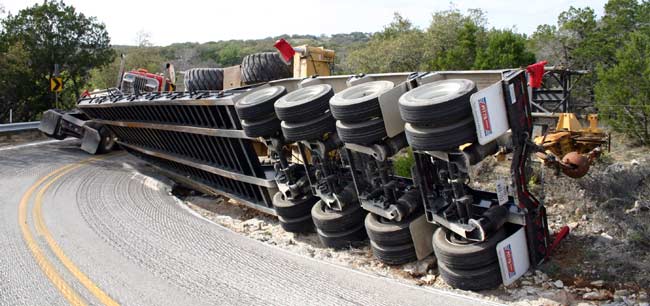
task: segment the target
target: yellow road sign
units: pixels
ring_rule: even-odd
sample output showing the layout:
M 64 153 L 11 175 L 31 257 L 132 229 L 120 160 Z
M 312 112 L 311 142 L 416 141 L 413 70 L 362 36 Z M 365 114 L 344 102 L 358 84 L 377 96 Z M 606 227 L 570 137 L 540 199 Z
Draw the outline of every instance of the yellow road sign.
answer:
M 56 92 L 61 92 L 63 87 L 62 80 L 62 78 L 60 77 L 54 77 L 50 78 L 50 87 L 51 91 Z

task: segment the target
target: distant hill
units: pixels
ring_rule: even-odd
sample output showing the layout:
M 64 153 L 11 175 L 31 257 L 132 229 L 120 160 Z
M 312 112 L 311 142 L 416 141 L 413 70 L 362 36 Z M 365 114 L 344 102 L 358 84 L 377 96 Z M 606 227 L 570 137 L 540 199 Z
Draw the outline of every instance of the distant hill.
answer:
M 225 67 L 240 64 L 244 56 L 257 52 L 276 51 L 273 45 L 278 39 L 283 38 L 295 46 L 306 44 L 314 46 L 322 46 L 336 51 L 336 69 L 345 70 L 346 68 L 341 66 L 342 61 L 349 51 L 368 42 L 372 33 L 353 32 L 349 33 L 316 36 L 312 35 L 283 35 L 251 40 L 234 40 L 200 43 L 184 42 L 161 47 L 159 46 L 143 47 L 118 45 L 113 46 L 117 52 L 126 54 L 127 58 L 132 54 L 145 52 L 151 56 L 159 55 L 163 62 L 172 62 L 178 71 L 181 71 L 195 67 Z M 130 69 L 135 67 L 126 67 Z

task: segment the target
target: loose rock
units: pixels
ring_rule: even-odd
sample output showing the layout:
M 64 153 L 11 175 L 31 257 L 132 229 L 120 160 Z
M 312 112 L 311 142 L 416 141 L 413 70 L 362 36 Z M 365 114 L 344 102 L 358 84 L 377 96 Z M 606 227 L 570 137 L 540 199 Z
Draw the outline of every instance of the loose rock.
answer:
M 555 291 L 551 291 L 543 292 L 539 293 L 539 296 L 558 303 L 562 305 L 569 305 L 569 297 L 566 291 L 562 290 L 553 290 Z
M 582 296 L 583 299 L 588 300 L 601 301 L 608 300 L 612 298 L 612 296 L 610 292 L 606 290 L 597 290 L 599 291 L 594 291 L 586 293 Z
M 533 277 L 533 281 L 536 283 L 534 284 L 540 284 L 547 281 L 549 279 L 547 275 L 544 273 L 536 269 L 535 274 Z
M 430 274 L 427 275 L 422 277 L 418 280 L 418 285 L 432 285 L 435 281 L 437 276 Z
M 417 262 L 404 265 L 403 270 L 412 276 L 421 276 L 427 274 L 428 269 L 435 266 L 435 258 L 431 257 L 427 257 Z

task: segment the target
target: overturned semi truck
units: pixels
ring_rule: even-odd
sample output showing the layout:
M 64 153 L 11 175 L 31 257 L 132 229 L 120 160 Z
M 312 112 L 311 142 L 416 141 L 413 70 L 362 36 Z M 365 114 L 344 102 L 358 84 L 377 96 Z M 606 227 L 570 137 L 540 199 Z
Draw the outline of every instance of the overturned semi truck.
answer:
M 77 109 L 67 110 L 51 109 L 44 112 L 38 129 L 48 137 L 60 140 L 70 137 L 81 139 L 81 149 L 90 154 L 103 154 L 112 151 L 116 146 L 116 136 L 111 130 L 100 123 L 94 121 L 85 114 Z M 167 62 L 166 69 L 167 77 L 149 72 L 145 69 L 140 69 L 124 72 L 124 55 L 121 55 L 121 65 L 117 87 L 104 90 L 98 90 L 91 93 L 87 91 L 82 94 L 83 98 L 107 96 L 112 98 L 128 95 L 139 95 L 154 92 L 169 92 L 175 90 L 175 74 L 173 65 Z
M 530 268 L 539 265 L 549 254 L 550 239 L 544 206 L 527 188 L 530 155 L 540 150 L 531 140 L 533 122 L 525 70 L 490 70 L 376 74 L 282 79 L 252 86 L 218 91 L 151 93 L 139 95 L 83 97 L 77 105 L 80 111 L 115 134 L 117 143 L 128 152 L 144 160 L 178 182 L 204 192 L 229 197 L 260 211 L 278 216 L 281 226 L 288 232 L 316 232 L 325 246 L 341 249 L 368 240 L 376 258 L 387 264 L 401 264 L 435 254 L 442 279 L 458 289 L 481 290 L 512 282 Z M 511 177 L 497 186 L 498 190 L 476 190 L 468 186 L 468 168 L 505 147 L 512 153 Z M 399 177 L 392 168 L 393 157 L 410 147 L 416 157 L 411 177 Z

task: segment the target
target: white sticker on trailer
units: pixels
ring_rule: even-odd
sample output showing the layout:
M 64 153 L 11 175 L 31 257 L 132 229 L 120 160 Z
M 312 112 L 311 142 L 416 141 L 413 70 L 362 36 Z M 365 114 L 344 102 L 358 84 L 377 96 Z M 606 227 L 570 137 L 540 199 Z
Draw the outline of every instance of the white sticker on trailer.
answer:
M 509 84 L 509 92 L 511 100 L 511 103 L 514 104 L 517 102 L 514 89 L 514 84 Z
M 526 273 L 530 267 L 530 262 L 524 227 L 522 227 L 512 235 L 500 242 L 496 246 L 503 283 L 506 286 L 511 284 Z
M 499 204 L 502 205 L 508 202 L 508 186 L 506 182 L 503 178 L 499 178 L 496 182 L 496 191 L 498 199 Z
M 496 139 L 507 132 L 509 128 L 506 106 L 506 100 L 504 96 L 502 82 L 498 82 L 473 94 L 470 98 L 470 102 L 472 109 L 479 144 L 484 145 Z

